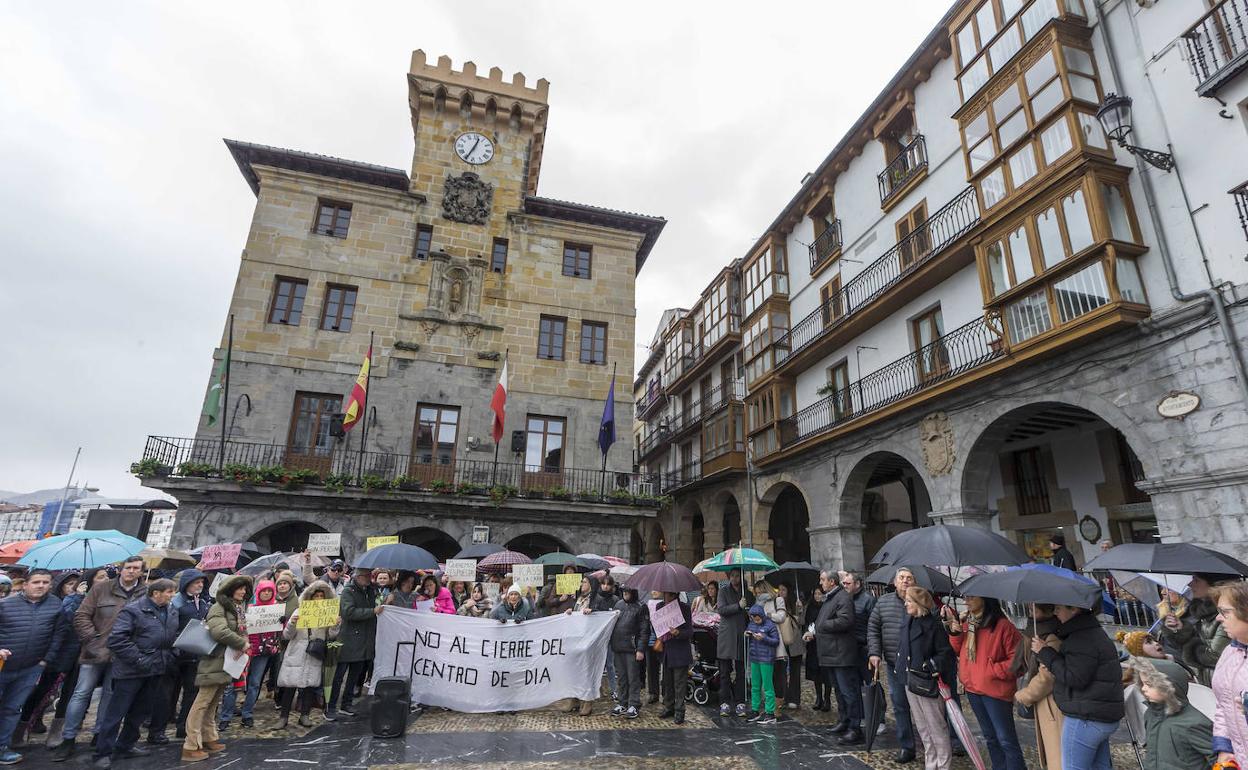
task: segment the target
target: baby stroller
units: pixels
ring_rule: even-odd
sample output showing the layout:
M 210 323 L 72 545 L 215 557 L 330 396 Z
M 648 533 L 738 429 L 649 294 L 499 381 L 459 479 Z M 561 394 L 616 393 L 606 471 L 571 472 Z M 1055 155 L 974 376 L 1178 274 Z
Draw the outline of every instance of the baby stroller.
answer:
M 720 680 L 719 669 L 717 665 L 717 624 L 712 622 L 699 623 L 701 613 L 694 618 L 694 629 L 692 643 L 695 659 L 689 673 L 685 699 L 701 706 L 707 705 L 712 691 L 718 691 Z M 718 621 L 718 614 L 710 616 Z

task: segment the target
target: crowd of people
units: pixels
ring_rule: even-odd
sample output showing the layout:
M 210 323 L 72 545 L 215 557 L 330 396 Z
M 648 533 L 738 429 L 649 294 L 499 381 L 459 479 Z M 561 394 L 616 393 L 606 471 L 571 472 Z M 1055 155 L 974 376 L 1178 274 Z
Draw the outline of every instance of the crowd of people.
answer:
M 1125 719 L 1144 748 L 1145 768 L 1194 770 L 1233 759 L 1248 768 L 1248 726 L 1241 693 L 1248 692 L 1248 583 L 1212 575 L 1194 575 L 1186 595 L 1170 591 L 1156 606 L 1159 630 L 1120 633 L 1117 647 L 1091 609 L 1062 605 L 1030 604 L 1030 618 L 1016 623 L 993 598 L 965 596 L 961 607 L 919 585 L 911 568 L 898 568 L 887 591 L 871 591 L 854 571 L 823 571 L 807 592 L 788 581 L 745 583 L 741 570 L 706 583 L 698 595 L 642 595 L 602 573 L 583 574 L 575 593 L 559 593 L 553 575 L 541 590 L 514 585 L 506 574 L 472 583 L 449 581 L 438 573 L 354 569 L 336 559 L 320 575 L 296 557 L 257 577 L 226 574 L 209 595 L 216 574 L 189 568 L 168 576 L 147 569 L 137 556 L 111 568 L 53 573 L 37 568 L 15 578 L 0 609 L 0 764 L 16 764 L 38 734 L 56 763 L 74 756 L 92 700 L 97 700 L 89 747 L 96 767 L 110 767 L 114 759 L 142 756 L 167 743 L 172 725 L 184 762 L 200 762 L 226 749 L 222 737 L 237 722 L 248 728 L 266 698 L 284 730 L 295 711 L 303 728 L 351 716 L 372 675 L 377 619 L 389 607 L 415 608 L 505 623 L 573 613 L 616 612 L 604 673 L 613 716 L 636 719 L 645 705 L 661 702 L 659 717 L 683 724 L 691 667 L 717 674 L 719 717 L 769 725 L 802 706 L 803 682 L 812 682 L 814 711 L 837 711 L 831 734 L 851 749 L 865 741 L 863 684 L 879 681 L 886 689 L 898 746 L 895 762 L 913 763 L 921 752 L 926 770 L 945 770 L 965 748 L 949 720 L 944 699 L 969 706 L 993 770 L 1021 770 L 1027 766 L 1016 726 L 1019 719 L 1032 721 L 1041 765 L 1049 770 L 1109 770 L 1109 740 Z M 299 628 L 301 603 L 337 597 L 340 614 L 329 627 Z M 252 606 L 281 606 L 281 630 L 249 633 L 246 612 Z M 650 622 L 651 611 L 675 601 L 685 622 L 658 638 Z M 1187 700 L 1190 689 L 1210 685 L 1218 707 L 1212 721 Z M 593 701 L 564 700 L 563 711 L 591 715 Z M 231 674 L 229 663 L 245 651 L 246 670 Z

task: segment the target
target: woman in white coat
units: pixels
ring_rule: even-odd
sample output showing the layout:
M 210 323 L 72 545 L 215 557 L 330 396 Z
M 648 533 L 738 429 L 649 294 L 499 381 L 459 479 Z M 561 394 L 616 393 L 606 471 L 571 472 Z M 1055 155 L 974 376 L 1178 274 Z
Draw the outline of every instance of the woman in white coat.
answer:
M 288 620 L 282 635 L 288 642 L 278 677 L 280 718 L 277 729 L 286 729 L 295 695 L 299 695 L 300 725 L 306 727 L 314 726 L 309 717 L 311 709 L 318 699 L 318 691 L 323 689 L 322 670 L 326 645 L 337 637 L 341 618 L 335 618 L 335 626 L 312 629 L 298 629 L 298 620 L 300 609 L 296 608 Z M 333 589 L 325 581 L 315 581 L 305 589 L 301 597 L 301 607 L 306 601 L 327 599 L 336 595 Z

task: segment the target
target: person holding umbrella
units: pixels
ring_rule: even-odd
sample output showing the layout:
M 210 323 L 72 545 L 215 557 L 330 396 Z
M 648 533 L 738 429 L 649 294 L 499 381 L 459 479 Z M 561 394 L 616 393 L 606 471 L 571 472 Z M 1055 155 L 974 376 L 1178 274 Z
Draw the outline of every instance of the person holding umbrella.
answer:
M 662 720 L 673 716 L 675 725 L 685 724 L 685 694 L 687 687 L 689 668 L 693 662 L 691 639 L 692 626 L 690 607 L 680 600 L 678 592 L 664 591 L 660 609 L 670 603 L 678 602 L 683 618 L 683 623 L 663 636 L 662 665 L 662 687 L 663 709 L 659 716 Z
M 1026 684 L 1015 693 L 1015 703 L 1033 710 L 1038 755 L 1045 770 L 1062 770 L 1061 760 L 1062 732 L 1065 719 L 1053 696 L 1054 678 L 1049 669 L 1041 664 L 1038 656 L 1032 649 L 1032 641 L 1038 639 L 1057 651 L 1062 644 L 1055 632 L 1060 622 L 1054 614 L 1054 604 L 1034 603 L 1031 607 L 1033 620 L 1032 629 L 1024 630 L 1012 668 L 1013 672 L 1024 679 Z
M 946 631 L 935 615 L 935 602 L 931 593 L 919 586 L 910 586 L 904 592 L 903 606 L 906 617 L 899 626 L 898 652 L 894 664 L 906 679 L 905 698 L 924 749 L 924 770 L 950 770 L 952 759 L 952 745 L 941 699 L 933 677 L 937 676 L 949 685 L 956 677 L 953 661 L 953 652 Z
M 1013 699 L 1016 688 L 1016 678 L 1010 669 L 1022 634 L 1004 615 L 996 598 L 967 596 L 968 611 L 960 620 L 946 604 L 945 620 L 952 648 L 958 655 L 958 669 L 960 678 L 982 732 L 993 770 L 1026 770 L 1014 722 Z
M 743 571 L 729 571 L 728 581 L 720 586 L 717 598 L 716 611 L 721 617 L 717 640 L 717 655 L 720 678 L 720 717 L 728 717 L 735 710 L 736 717 L 746 717 L 745 692 L 746 673 L 745 668 L 746 652 L 744 634 L 748 619 L 745 612 L 754 602 L 754 596 L 743 589 Z
M 1066 717 L 1062 730 L 1062 766 L 1064 770 L 1112 770 L 1108 741 L 1125 715 L 1121 670 L 1116 649 L 1089 608 L 1056 604 L 1054 612 L 1060 623 L 1054 632 L 1061 642 L 1060 649 L 1051 648 L 1040 637 L 1032 638 L 1031 649 L 1051 673 L 1054 681 L 1053 694 L 1059 709 Z
M 900 749 L 896 757 L 897 762 L 903 764 L 913 761 L 915 757 L 914 730 L 909 709 L 904 668 L 899 669 L 897 663 L 901 628 L 908 614 L 906 608 L 906 591 L 916 583 L 913 572 L 908 567 L 898 567 L 891 580 L 896 591 L 880 596 L 871 611 L 867 626 L 868 667 L 875 671 L 883 664 L 886 668 L 889 691 L 889 701 L 893 706 L 896 734 Z
M 1170 612 L 1164 619 L 1160 630 L 1164 646 L 1179 650 L 1178 660 L 1190 669 L 1196 671 L 1198 679 L 1202 684 L 1208 684 L 1223 652 L 1230 642 L 1226 629 L 1219 619 L 1216 603 L 1211 592 L 1214 584 L 1226 577 L 1199 573 L 1193 575 L 1190 585 L 1191 598 L 1185 617 Z

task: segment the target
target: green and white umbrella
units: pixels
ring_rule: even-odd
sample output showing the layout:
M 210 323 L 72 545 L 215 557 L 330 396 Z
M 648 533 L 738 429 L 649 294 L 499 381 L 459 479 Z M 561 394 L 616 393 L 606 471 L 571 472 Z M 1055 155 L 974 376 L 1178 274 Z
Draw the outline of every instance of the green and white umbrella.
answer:
M 738 546 L 726 550 L 701 562 L 693 568 L 693 572 L 708 571 L 728 572 L 737 570 L 748 571 L 769 571 L 779 569 L 779 565 L 765 554 L 755 549 Z

